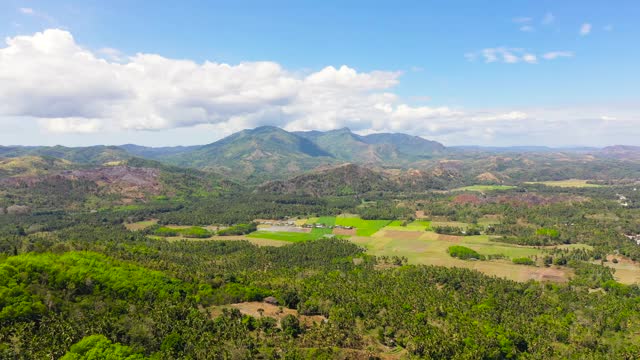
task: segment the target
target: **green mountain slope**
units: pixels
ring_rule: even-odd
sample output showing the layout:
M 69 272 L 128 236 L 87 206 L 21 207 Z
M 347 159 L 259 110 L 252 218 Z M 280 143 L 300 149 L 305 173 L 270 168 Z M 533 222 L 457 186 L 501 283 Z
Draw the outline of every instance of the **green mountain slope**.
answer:
M 265 126 L 254 129 L 242 131 L 208 145 L 203 146 L 193 151 L 164 158 L 168 162 L 181 166 L 186 166 L 218 171 L 231 177 L 252 181 L 259 181 L 266 178 L 280 177 L 314 168 L 323 164 L 332 164 L 337 162 L 332 156 L 311 141 L 295 134 L 287 132 L 277 127 Z

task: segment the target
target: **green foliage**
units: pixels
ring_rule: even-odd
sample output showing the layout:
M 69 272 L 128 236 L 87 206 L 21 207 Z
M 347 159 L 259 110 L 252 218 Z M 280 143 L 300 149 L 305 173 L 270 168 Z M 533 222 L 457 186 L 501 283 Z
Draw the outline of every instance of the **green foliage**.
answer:
M 467 247 L 461 246 L 452 246 L 448 248 L 448 252 L 450 256 L 465 260 L 472 259 L 483 260 L 485 257 L 474 250 Z
M 293 315 L 290 314 L 285 316 L 281 320 L 281 326 L 284 333 L 291 336 L 298 336 L 302 332 L 299 320 Z
M 247 224 L 238 224 L 229 227 L 218 231 L 218 235 L 222 236 L 243 235 L 251 233 L 257 230 L 257 223 L 252 222 Z
M 451 235 L 458 236 L 471 236 L 480 235 L 481 232 L 479 228 L 474 226 L 466 228 L 457 227 L 455 226 L 446 225 L 442 226 L 434 226 L 433 231 L 439 234 Z
M 521 257 L 519 258 L 513 258 L 512 261 L 515 264 L 522 265 L 535 266 L 535 261 L 529 258 L 525 257 Z
M 136 352 L 128 346 L 125 346 L 118 343 L 113 343 L 104 336 L 102 335 L 92 335 L 84 338 L 79 342 L 71 347 L 71 349 L 63 356 L 61 360 L 142 360 L 147 359 L 141 354 Z
M 559 237 L 559 233 L 558 230 L 549 228 L 540 228 L 536 230 L 536 235 L 547 237 L 554 239 Z

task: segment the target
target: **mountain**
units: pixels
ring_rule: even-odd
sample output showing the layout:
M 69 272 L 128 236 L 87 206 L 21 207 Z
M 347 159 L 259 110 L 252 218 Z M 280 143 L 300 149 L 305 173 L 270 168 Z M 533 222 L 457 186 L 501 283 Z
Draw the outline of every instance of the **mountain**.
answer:
M 355 134 L 346 128 L 324 132 L 314 131 L 295 133 L 314 142 L 320 147 L 330 153 L 335 157 L 342 160 L 360 163 L 405 163 L 424 158 L 429 158 L 435 153 L 441 152 L 446 149 L 442 144 L 424 139 L 420 137 L 397 133 L 393 134 L 386 133 L 374 134 L 363 136 Z
M 373 146 L 364 142 L 360 136 L 351 132 L 348 128 L 341 129 L 324 132 L 296 132 L 295 134 L 306 138 L 314 142 L 318 146 L 332 155 L 337 158 L 345 161 L 363 163 L 378 163 L 389 157 L 388 151 L 393 149 L 389 148 L 385 150 L 382 146 Z
M 324 164 L 335 164 L 336 160 L 332 155 L 308 139 L 273 126 L 264 126 L 254 129 L 241 131 L 211 144 L 202 146 L 194 150 L 162 158 L 167 162 L 181 166 L 215 170 L 232 177 L 252 181 L 256 181 L 308 170 Z
M 621 160 L 640 160 L 640 146 L 615 145 L 603 148 L 599 151 L 595 152 L 596 155 L 607 158 L 613 158 Z
M 434 153 L 443 152 L 446 148 L 441 143 L 434 141 L 427 140 L 421 137 L 398 133 L 378 133 L 360 137 L 366 142 L 370 144 L 388 144 L 392 145 L 401 153 L 420 157 L 429 156 Z

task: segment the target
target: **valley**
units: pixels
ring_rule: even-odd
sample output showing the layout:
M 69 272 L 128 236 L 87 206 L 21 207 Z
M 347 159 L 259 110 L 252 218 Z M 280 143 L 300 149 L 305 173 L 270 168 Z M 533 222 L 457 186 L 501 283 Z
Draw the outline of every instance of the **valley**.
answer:
M 402 134 L 356 135 L 347 129 L 304 133 L 264 127 L 237 133 L 210 145 L 173 148 L 147 148 L 135 145 L 76 148 L 52 147 L 0 147 L 0 357 L 19 351 L 28 358 L 61 357 L 92 346 L 155 358 L 207 358 L 206 354 L 239 354 L 239 358 L 268 357 L 275 353 L 298 358 L 537 358 L 630 357 L 640 346 L 637 299 L 640 295 L 640 192 L 640 165 L 631 149 L 616 151 L 605 149 L 576 150 L 458 149 Z M 50 332 L 52 326 L 67 329 L 65 335 Z M 25 345 L 17 350 L 13 339 Z

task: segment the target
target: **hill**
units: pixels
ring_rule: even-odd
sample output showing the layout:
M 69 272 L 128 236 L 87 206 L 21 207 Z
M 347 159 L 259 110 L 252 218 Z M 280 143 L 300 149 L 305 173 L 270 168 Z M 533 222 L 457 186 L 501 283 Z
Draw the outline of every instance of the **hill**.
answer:
M 392 191 L 396 188 L 396 184 L 394 183 L 383 174 L 364 167 L 353 164 L 345 164 L 338 166 L 320 170 L 294 177 L 287 180 L 274 181 L 264 184 L 258 188 L 258 192 L 278 194 L 303 195 L 318 196 L 353 195 L 367 193 L 373 191 Z
M 95 166 L 80 165 L 64 160 L 26 156 L 0 160 L 0 211 L 14 205 L 25 206 L 34 211 L 47 211 L 53 209 L 97 209 L 105 206 L 144 203 L 164 198 L 175 198 L 179 199 L 212 196 L 225 192 L 239 189 L 238 185 L 216 174 L 192 169 L 184 169 L 149 160 L 134 158 L 109 165 Z
M 55 146 L 51 147 L 43 146 L 32 147 L 14 146 L 6 147 L 0 145 L 0 157 L 5 157 L 9 158 L 25 156 L 29 155 L 33 156 L 48 157 L 66 160 L 80 164 L 102 164 L 110 162 L 124 160 L 132 156 L 125 150 L 116 146 L 110 146 L 98 145 L 87 147 L 73 147 Z

